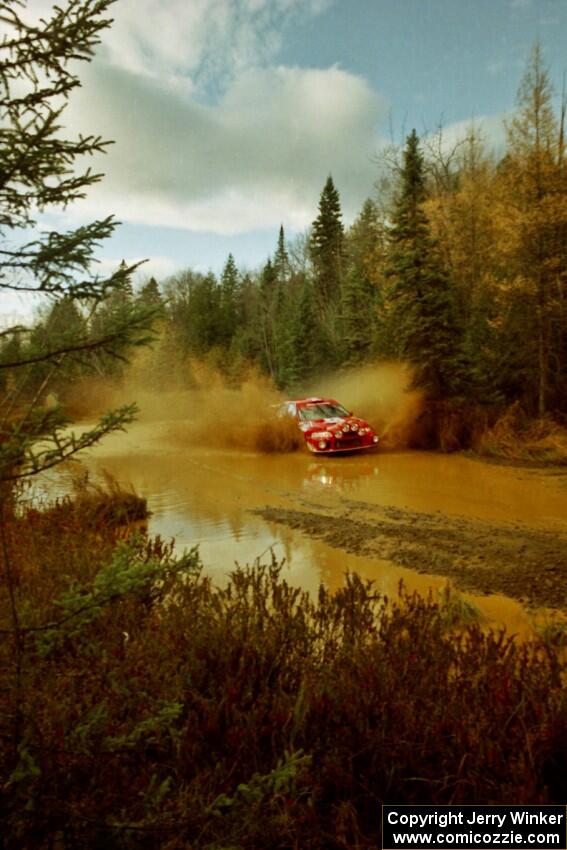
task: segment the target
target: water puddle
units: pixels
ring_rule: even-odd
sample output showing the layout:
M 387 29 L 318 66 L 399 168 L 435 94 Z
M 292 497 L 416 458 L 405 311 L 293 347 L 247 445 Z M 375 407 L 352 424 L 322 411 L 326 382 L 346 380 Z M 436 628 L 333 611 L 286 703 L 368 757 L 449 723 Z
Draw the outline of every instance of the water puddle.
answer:
M 567 531 L 567 488 L 565 479 L 513 468 L 487 465 L 459 456 L 442 456 L 418 452 L 382 453 L 336 458 L 315 458 L 302 452 L 273 455 L 214 448 L 214 433 L 211 448 L 182 446 L 172 439 L 168 422 L 133 425 L 128 434 L 115 434 L 87 454 L 84 462 L 96 474 L 106 470 L 122 484 L 133 486 L 137 493 L 147 498 L 152 514 L 149 531 L 166 539 L 175 538 L 179 550 L 198 545 L 205 568 L 221 580 L 237 564 L 253 563 L 258 557 L 285 559 L 284 571 L 290 581 L 314 592 L 322 580 L 332 589 L 342 583 L 347 569 L 374 580 L 379 591 L 395 597 L 401 579 L 407 589 L 425 594 L 442 590 L 448 582 L 444 577 L 416 573 L 387 560 L 348 553 L 293 528 L 267 521 L 252 511 L 269 507 L 302 511 L 345 512 L 367 506 L 381 506 L 512 524 L 550 531 Z M 519 602 L 503 596 L 479 596 L 464 594 L 493 625 L 505 624 L 513 633 L 526 634 L 532 629 L 532 617 Z M 47 487 L 52 496 L 66 485 L 53 474 Z

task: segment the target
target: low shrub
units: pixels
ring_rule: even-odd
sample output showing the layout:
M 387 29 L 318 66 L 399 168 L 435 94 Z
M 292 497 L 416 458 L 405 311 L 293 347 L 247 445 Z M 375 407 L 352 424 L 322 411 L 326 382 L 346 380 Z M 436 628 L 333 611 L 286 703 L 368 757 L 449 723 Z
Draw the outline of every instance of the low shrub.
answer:
M 322 587 L 316 600 L 286 582 L 281 566 L 273 562 L 235 569 L 225 587 L 216 587 L 201 570 L 196 550 L 175 558 L 170 547 L 141 535 L 119 541 L 116 527 L 106 522 L 77 526 L 75 508 L 68 501 L 43 514 L 12 519 L 3 530 L 3 582 L 1 590 L 0 785 L 0 829 L 4 848 L 95 850 L 100 847 L 122 850 L 201 848 L 298 848 L 309 850 L 379 847 L 380 803 L 562 803 L 567 798 L 567 708 L 561 645 L 543 638 L 520 644 L 502 632 L 485 631 L 464 607 L 447 598 L 441 600 L 404 593 L 391 602 L 353 574 L 334 595 Z M 20 521 L 29 523 L 25 541 L 14 532 Z

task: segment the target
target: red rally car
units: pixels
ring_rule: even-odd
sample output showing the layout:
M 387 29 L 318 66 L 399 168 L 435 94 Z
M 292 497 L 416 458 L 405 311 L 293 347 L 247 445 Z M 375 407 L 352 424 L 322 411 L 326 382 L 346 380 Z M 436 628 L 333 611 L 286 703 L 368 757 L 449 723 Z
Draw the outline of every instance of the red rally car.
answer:
M 306 446 L 312 453 L 321 454 L 367 450 L 377 447 L 379 438 L 365 420 L 354 416 L 334 399 L 328 398 L 313 397 L 304 399 L 286 401 L 280 408 L 280 414 L 290 416 L 296 419 L 305 439 Z

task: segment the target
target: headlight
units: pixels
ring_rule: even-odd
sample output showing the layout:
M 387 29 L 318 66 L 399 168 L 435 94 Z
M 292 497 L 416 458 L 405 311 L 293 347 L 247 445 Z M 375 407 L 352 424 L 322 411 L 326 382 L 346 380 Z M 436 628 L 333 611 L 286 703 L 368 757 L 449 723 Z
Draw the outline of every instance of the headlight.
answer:
M 379 442 L 379 437 L 375 435 L 373 438 L 373 443 L 375 443 L 375 444 Z
M 353 423 L 350 427 L 351 431 L 356 432 L 358 429 L 358 425 L 354 424 Z
M 329 431 L 321 431 L 319 432 L 315 432 L 311 435 L 311 439 L 316 440 L 326 440 L 331 439 L 332 435 Z
M 345 424 L 342 429 L 343 432 L 345 433 L 349 431 L 349 425 L 347 424 Z
M 335 439 L 341 439 L 343 435 L 343 434 L 342 430 L 339 429 L 334 433 Z

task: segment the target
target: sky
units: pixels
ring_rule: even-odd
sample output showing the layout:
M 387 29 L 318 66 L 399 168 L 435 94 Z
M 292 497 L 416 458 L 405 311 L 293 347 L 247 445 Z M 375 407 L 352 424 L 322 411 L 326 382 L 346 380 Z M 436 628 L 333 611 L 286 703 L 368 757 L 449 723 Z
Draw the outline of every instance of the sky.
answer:
M 183 269 L 220 272 L 230 251 L 241 270 L 259 268 L 275 250 L 280 224 L 289 239 L 305 231 L 316 216 L 320 194 L 329 173 L 339 191 L 345 224 L 352 222 L 366 198 L 374 196 L 380 150 L 389 143 L 401 143 L 413 127 L 423 137 L 442 126 L 445 139 L 457 138 L 473 119 L 496 150 L 504 139 L 503 120 L 514 108 L 516 94 L 534 44 L 538 40 L 559 96 L 567 65 L 567 0 L 118 0 L 111 9 L 115 24 L 105 32 L 92 64 L 81 66 L 82 87 L 74 93 L 64 119 L 68 133 L 95 133 L 115 142 L 93 167 L 105 172 L 105 179 L 63 214 L 44 215 L 40 227 L 68 227 L 113 213 L 122 223 L 114 236 L 100 247 L 100 269 L 147 258 L 140 277 L 156 276 L 160 280 Z M 51 7 L 49 0 L 28 0 L 29 10 L 45 14 Z

